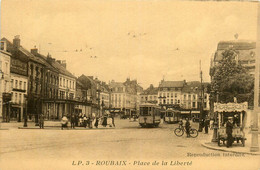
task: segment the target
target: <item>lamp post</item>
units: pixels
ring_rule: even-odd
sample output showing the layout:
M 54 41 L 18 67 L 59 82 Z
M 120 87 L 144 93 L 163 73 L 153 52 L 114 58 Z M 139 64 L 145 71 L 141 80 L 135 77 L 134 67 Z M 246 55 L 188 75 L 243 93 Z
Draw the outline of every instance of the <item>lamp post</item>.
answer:
M 211 114 L 212 114 L 214 119 L 213 126 L 213 136 L 211 141 L 213 142 L 217 142 L 218 141 L 217 138 L 217 130 L 218 128 L 217 115 L 218 117 L 217 113 L 214 112 L 214 99 L 213 94 L 214 96 L 214 91 L 211 91 L 210 97 L 211 99 L 210 104 L 211 102 Z M 218 97 L 219 93 L 217 90 L 216 95 L 216 100 L 218 103 Z
M 25 111 L 24 119 L 24 123 L 23 127 L 27 127 L 27 95 L 24 95 L 25 103 L 26 110 Z
M 252 135 L 251 136 L 251 145 L 250 150 L 251 152 L 255 152 L 259 151 L 258 136 L 258 127 L 259 115 L 258 117 L 259 111 L 259 67 L 260 47 L 260 34 L 259 30 L 258 30 L 256 46 L 256 50 L 255 65 L 255 72 L 254 91 L 254 109 L 252 117 L 253 123 L 251 130 Z M 260 12 L 260 5 L 258 2 L 258 14 L 257 25 L 259 28 L 260 24 L 260 16 L 259 18 Z

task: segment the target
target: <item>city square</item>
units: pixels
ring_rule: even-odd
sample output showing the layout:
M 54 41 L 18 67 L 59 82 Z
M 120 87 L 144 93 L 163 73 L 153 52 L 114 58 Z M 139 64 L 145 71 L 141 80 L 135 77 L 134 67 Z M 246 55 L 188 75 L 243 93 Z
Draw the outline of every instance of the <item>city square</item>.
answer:
M 64 3 L 60 1 L 43 0 L 9 0 L 1 3 L 0 86 L 0 170 L 19 169 L 141 169 L 237 169 L 259 169 L 260 165 L 259 137 L 260 109 L 260 77 L 259 73 L 260 53 L 260 3 L 252 1 L 244 2 L 238 0 L 224 2 L 218 0 L 200 1 L 116 1 L 68 0 Z
M 203 163 L 208 166 L 216 165 L 210 169 L 218 169 L 222 167 L 221 162 L 227 159 L 231 159 L 235 163 L 224 165 L 229 168 L 244 169 L 241 166 L 242 163 L 247 165 L 248 169 L 254 169 L 260 165 L 256 163 L 259 159 L 259 155 L 255 155 L 239 153 L 225 152 L 216 150 L 212 150 L 202 146 L 202 141 L 206 141 L 212 139 L 212 130 L 209 134 L 199 133 L 198 138 L 186 138 L 186 136 L 180 137 L 175 136 L 174 129 L 178 126 L 175 124 L 170 124 L 162 123 L 159 128 L 141 128 L 137 122 L 130 122 L 129 120 L 119 119 L 115 118 L 116 128 L 100 127 L 97 129 L 78 129 L 60 130 L 60 122 L 48 122 L 49 125 L 56 126 L 43 129 L 18 129 L 17 126 L 22 126 L 22 124 L 18 125 L 11 125 L 1 124 L 2 128 L 9 128 L 9 130 L 1 130 L 1 139 L 7 142 L 1 142 L 1 168 L 6 169 L 15 169 L 27 164 L 26 169 L 37 169 L 41 167 L 49 168 L 54 167 L 66 169 L 97 169 L 101 168 L 112 169 L 154 169 L 158 168 L 171 169 L 185 169 L 185 166 L 170 165 L 170 161 L 188 162 L 192 161 L 192 167 L 196 169 Z M 101 161 L 127 161 L 127 166 L 118 166 L 114 165 L 101 166 Z M 151 163 L 155 161 L 159 162 L 158 167 L 152 165 L 146 166 L 138 165 L 136 161 L 147 162 Z M 161 161 L 168 162 L 168 165 L 162 166 Z M 192 127 L 198 128 L 198 123 L 193 123 Z M 30 122 L 27 127 L 33 126 Z M 19 153 L 19 157 L 15 156 Z M 250 143 L 245 144 L 250 146 Z M 85 163 L 90 162 L 89 165 Z

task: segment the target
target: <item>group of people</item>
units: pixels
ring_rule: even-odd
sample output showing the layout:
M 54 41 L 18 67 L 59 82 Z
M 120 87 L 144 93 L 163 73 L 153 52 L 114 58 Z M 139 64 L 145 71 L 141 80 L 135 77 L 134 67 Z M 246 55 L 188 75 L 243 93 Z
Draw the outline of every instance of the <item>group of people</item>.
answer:
M 106 114 L 103 116 L 99 117 L 94 115 L 93 117 L 86 116 L 86 115 L 81 113 L 78 115 L 72 114 L 71 118 L 70 119 L 71 128 L 74 129 L 75 129 L 75 126 L 83 127 L 87 128 L 92 128 L 93 126 L 94 125 L 97 129 L 99 125 L 102 125 L 104 127 L 108 126 L 109 124 L 109 127 L 115 127 L 114 116 Z M 61 129 L 66 128 L 64 127 L 68 128 L 69 119 L 68 118 L 65 114 L 62 118 L 61 123 Z
M 208 117 L 207 115 L 205 119 L 204 118 L 200 120 L 202 121 L 199 122 L 199 128 L 200 126 L 199 131 L 199 132 L 203 132 L 203 128 L 205 130 L 205 134 L 208 134 L 208 130 L 210 125 L 210 119 Z
M 189 118 L 186 118 L 185 126 L 182 119 L 180 119 L 179 124 L 179 125 L 181 128 L 185 127 L 185 132 L 186 130 L 187 137 L 190 137 L 190 130 L 191 126 Z M 199 132 L 201 132 L 203 131 L 203 127 L 205 130 L 205 134 L 208 134 L 208 129 L 210 125 L 210 120 L 207 116 L 204 120 L 203 118 L 202 121 L 200 123 L 201 131 Z

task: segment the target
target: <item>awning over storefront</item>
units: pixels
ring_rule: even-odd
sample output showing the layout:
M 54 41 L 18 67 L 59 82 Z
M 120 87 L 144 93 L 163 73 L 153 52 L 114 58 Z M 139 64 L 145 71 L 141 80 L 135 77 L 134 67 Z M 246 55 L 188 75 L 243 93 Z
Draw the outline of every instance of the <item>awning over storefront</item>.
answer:
M 193 111 L 190 113 L 195 114 L 200 114 L 200 111 Z
M 246 102 L 242 103 L 228 103 L 224 104 L 220 103 L 214 103 L 214 111 L 217 112 L 230 112 L 237 111 L 239 112 L 247 110 L 248 106 L 248 103 Z
M 192 112 L 190 111 L 181 111 L 181 114 L 190 114 Z

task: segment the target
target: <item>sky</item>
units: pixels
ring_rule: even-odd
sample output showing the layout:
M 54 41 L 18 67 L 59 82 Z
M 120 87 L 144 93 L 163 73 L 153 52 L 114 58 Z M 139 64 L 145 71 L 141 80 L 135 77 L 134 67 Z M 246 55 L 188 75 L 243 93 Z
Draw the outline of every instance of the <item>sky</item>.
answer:
M 200 81 L 200 63 L 203 74 L 203 82 L 210 82 L 209 71 L 211 59 L 219 41 L 228 40 L 235 40 L 234 34 L 238 34 L 238 40 L 256 40 L 257 8 L 257 3 L 249 2 L 210 2 L 188 1 L 146 0 L 128 0 L 122 1 L 116 0 L 98 1 L 80 0 L 1 0 L 1 37 L 5 37 L 11 41 L 15 35 L 20 35 L 22 46 L 29 50 L 35 46 L 45 55 L 49 53 L 56 59 L 66 60 L 68 70 L 76 76 L 83 74 L 90 75 L 107 82 L 111 80 L 122 82 L 128 77 L 135 79 L 146 89 L 151 83 L 157 86 L 162 79 L 174 81 L 184 80 L 189 81 Z

